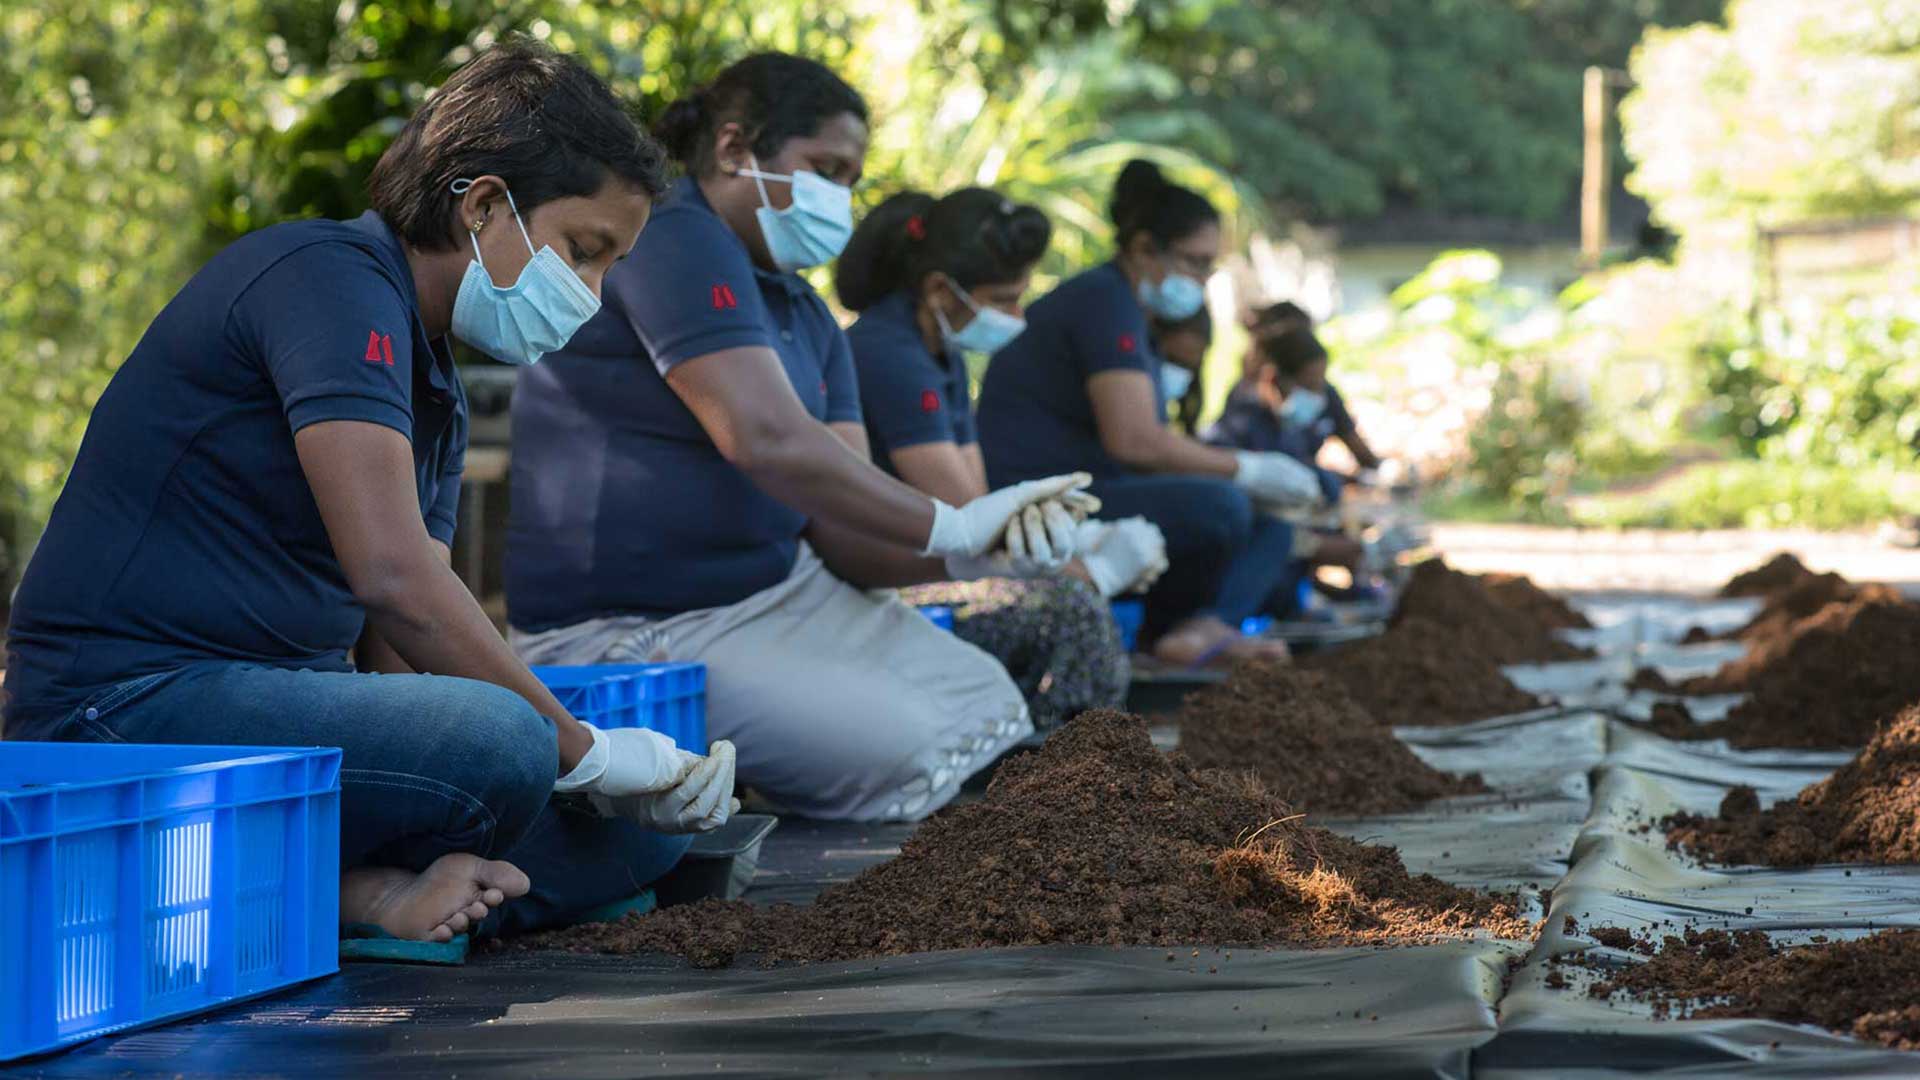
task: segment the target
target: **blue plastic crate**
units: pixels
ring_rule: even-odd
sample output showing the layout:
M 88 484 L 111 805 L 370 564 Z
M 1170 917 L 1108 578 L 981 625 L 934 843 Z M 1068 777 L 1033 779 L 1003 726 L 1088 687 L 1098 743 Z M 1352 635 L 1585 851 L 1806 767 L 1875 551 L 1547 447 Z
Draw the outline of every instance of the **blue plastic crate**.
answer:
M 1145 620 L 1145 601 L 1137 599 L 1115 600 L 1111 605 L 1113 616 L 1119 628 L 1123 648 L 1130 653 L 1136 649 L 1139 635 Z
M 337 971 L 340 750 L 275 748 L 0 742 L 0 1061 L 56 1049 L 106 1033 L 191 1015 Z
M 955 627 L 955 619 L 954 610 L 951 606 L 943 605 L 920 605 L 918 611 L 936 626 L 949 632 L 953 631 Z
M 706 731 L 706 665 L 695 663 L 655 663 L 567 666 L 535 666 L 532 671 L 575 718 L 604 729 L 640 727 L 667 734 L 681 748 L 701 754 L 709 749 Z

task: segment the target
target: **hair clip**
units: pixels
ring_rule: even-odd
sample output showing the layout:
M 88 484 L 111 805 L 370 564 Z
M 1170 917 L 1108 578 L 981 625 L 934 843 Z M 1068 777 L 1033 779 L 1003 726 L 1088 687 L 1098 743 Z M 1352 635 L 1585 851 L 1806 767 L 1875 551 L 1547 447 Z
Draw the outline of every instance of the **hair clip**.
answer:
M 924 240 L 926 236 L 926 228 L 924 218 L 919 215 L 914 215 L 908 219 L 905 225 L 905 231 L 910 238 L 916 241 Z

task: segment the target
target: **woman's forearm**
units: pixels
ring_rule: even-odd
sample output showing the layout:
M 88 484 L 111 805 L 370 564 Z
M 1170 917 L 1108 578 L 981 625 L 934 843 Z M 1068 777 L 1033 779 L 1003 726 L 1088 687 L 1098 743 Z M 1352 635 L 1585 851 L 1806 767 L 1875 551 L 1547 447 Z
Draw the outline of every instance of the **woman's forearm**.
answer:
M 861 588 L 896 588 L 942 580 L 949 576 L 942 560 L 919 555 L 917 550 L 881 541 L 846 526 L 817 519 L 809 525 L 806 538 L 831 572 L 842 580 Z

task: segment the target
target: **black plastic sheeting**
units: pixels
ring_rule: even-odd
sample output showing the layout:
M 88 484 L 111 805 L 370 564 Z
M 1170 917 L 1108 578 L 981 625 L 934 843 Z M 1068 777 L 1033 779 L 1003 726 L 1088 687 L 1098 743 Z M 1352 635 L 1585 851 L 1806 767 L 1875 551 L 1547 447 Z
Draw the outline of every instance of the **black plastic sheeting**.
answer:
M 1549 957 L 1592 946 L 1563 922 L 1647 929 L 1754 927 L 1794 938 L 1920 925 L 1920 868 L 1709 869 L 1668 850 L 1652 821 L 1678 809 L 1710 813 L 1734 784 L 1752 784 L 1767 802 L 1788 797 L 1849 759 L 1845 752 L 1733 751 L 1720 742 L 1672 743 L 1613 717 L 1643 715 L 1657 697 L 1621 685 L 1643 663 L 1689 674 L 1724 660 L 1727 647 L 1674 645 L 1691 624 L 1720 630 L 1745 620 L 1751 604 L 1686 605 L 1637 597 L 1595 610 L 1604 654 L 1594 662 L 1515 669 L 1516 681 L 1556 698 L 1556 707 L 1466 726 L 1404 729 L 1398 735 L 1436 768 L 1482 773 L 1500 794 L 1445 800 L 1407 815 L 1317 823 L 1400 849 L 1409 867 L 1464 885 L 1513 890 L 1551 907 L 1537 943 L 1466 942 L 1390 950 L 1262 951 L 1061 948 L 959 952 L 793 968 L 694 972 L 662 959 L 484 952 L 462 970 L 358 964 L 334 979 L 173 1027 L 100 1041 L 6 1074 L 79 1078 L 130 1075 L 323 1077 L 400 1072 L 461 1077 L 1041 1073 L 1071 1075 L 1614 1077 L 1656 1071 L 1696 1077 L 1920 1076 L 1920 1057 L 1876 1049 L 1817 1029 L 1759 1021 L 1655 1021 L 1645 1005 L 1589 999 L 1579 969 L 1566 968 L 1574 989 L 1545 987 Z M 767 840 L 751 900 L 801 902 L 895 853 L 911 828 L 787 822 Z M 1738 699 L 1688 703 L 1703 720 Z M 1596 950 L 1608 963 L 1639 963 L 1635 955 Z M 1161 726 L 1155 741 L 1169 746 L 1177 733 Z
M 227 1010 L 207 1020 L 90 1044 L 43 1063 L 32 1076 L 91 1077 L 156 1072 L 175 1077 L 239 1076 L 305 1078 L 405 1074 L 466 1077 L 803 1076 L 858 1074 L 950 1075 L 1003 1071 L 1093 1076 L 1136 1075 L 1273 1076 L 1279 1064 L 1288 1076 L 1467 1077 L 1473 1049 L 1493 1037 L 1495 1002 L 1512 946 L 1461 943 L 1413 949 L 1245 952 L 1138 949 L 1063 948 L 959 952 L 791 969 L 702 972 L 610 958 L 500 954 L 452 971 L 357 964 L 342 976 L 271 1001 Z
M 1709 868 L 1668 848 L 1656 821 L 1673 812 L 1713 813 L 1729 789 L 1742 784 L 1756 788 L 1764 805 L 1789 798 L 1853 757 L 1847 751 L 1733 750 L 1722 741 L 1673 742 L 1616 720 L 1608 725 L 1606 758 L 1592 774 L 1593 806 L 1574 847 L 1572 867 L 1554 891 L 1542 935 L 1501 1001 L 1499 1035 L 1475 1053 L 1475 1076 L 1509 1078 L 1542 1074 L 1594 1078 L 1634 1075 L 1657 1069 L 1668 1075 L 1714 1077 L 1920 1076 L 1920 1056 L 1880 1049 L 1815 1028 L 1755 1020 L 1655 1020 L 1643 1003 L 1593 1000 L 1584 989 L 1599 976 L 1577 965 L 1558 968 L 1571 988 L 1548 989 L 1549 958 L 1584 950 L 1602 964 L 1621 965 L 1643 962 L 1636 954 L 1596 946 L 1583 934 L 1597 926 L 1616 926 L 1659 937 L 1685 928 L 1756 929 L 1793 941 L 1814 937 L 1847 938 L 1897 926 L 1920 926 L 1920 867 Z M 1696 716 L 1718 711 L 1693 703 Z

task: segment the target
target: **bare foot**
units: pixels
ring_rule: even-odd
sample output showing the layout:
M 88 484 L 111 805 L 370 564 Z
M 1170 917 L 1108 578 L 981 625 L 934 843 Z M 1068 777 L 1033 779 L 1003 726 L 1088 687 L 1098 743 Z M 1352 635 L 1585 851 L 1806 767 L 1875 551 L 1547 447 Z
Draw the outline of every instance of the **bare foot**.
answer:
M 1284 642 L 1274 639 L 1244 637 L 1235 629 L 1219 619 L 1208 616 L 1191 619 L 1162 636 L 1153 648 L 1154 656 L 1165 663 L 1186 668 L 1198 666 L 1227 666 L 1238 661 L 1250 659 L 1288 659 L 1290 651 Z
M 391 868 L 357 868 L 343 873 L 341 881 L 341 919 L 343 923 L 372 923 L 399 939 L 444 942 L 466 932 L 507 900 L 527 894 L 531 886 L 526 874 L 508 862 L 486 860 L 471 854 L 445 854 L 421 873 Z

